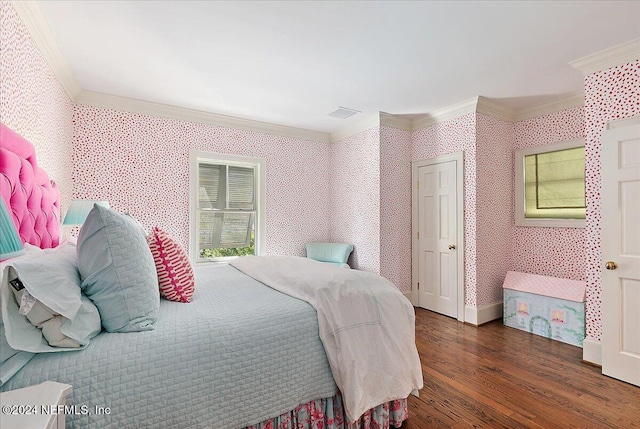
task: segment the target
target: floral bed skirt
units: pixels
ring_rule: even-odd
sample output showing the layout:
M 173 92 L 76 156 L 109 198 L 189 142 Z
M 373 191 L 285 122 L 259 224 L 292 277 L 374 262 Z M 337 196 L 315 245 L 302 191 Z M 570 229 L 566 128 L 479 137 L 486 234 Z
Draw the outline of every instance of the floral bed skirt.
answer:
M 399 428 L 408 417 L 407 399 L 399 399 L 378 406 L 369 410 L 354 423 L 345 423 L 346 417 L 343 406 L 341 395 L 339 391 L 335 396 L 328 398 L 315 400 L 297 406 L 294 410 L 284 413 L 277 417 L 269 419 L 248 427 L 245 429 L 387 429 L 391 427 Z

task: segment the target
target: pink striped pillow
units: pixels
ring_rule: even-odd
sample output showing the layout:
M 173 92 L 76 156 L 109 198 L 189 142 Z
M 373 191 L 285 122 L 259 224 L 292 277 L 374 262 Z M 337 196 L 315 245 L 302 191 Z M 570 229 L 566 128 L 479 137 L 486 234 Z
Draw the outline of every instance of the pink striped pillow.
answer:
M 165 299 L 180 302 L 190 303 L 195 290 L 195 279 L 192 267 L 190 263 L 187 255 L 183 248 L 164 231 L 155 226 L 147 238 L 150 249 L 154 259 L 158 277 L 160 293 Z

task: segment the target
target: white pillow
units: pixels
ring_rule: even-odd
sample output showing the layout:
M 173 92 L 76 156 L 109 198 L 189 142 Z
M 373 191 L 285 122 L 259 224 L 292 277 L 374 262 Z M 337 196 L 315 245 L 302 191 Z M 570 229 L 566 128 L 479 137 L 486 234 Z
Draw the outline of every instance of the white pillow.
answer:
M 56 347 L 80 347 L 79 343 L 63 334 L 60 329 L 67 319 L 54 311 L 33 297 L 27 290 L 17 275 L 13 267 L 8 267 L 7 273 L 9 285 L 12 292 L 19 307 L 19 313 L 27 317 L 31 324 L 38 328 L 42 329 L 42 334 L 50 345 Z
M 35 352 L 47 352 L 69 350 L 77 350 L 88 344 L 90 339 L 101 331 L 100 316 L 94 304 L 81 293 L 75 246 L 71 243 L 64 243 L 55 249 L 48 249 L 39 254 L 28 255 L 10 260 L 4 267 L 0 295 L 5 333 L 8 344 L 14 349 Z M 21 301 L 26 291 L 33 298 L 23 311 L 26 315 L 20 314 Z

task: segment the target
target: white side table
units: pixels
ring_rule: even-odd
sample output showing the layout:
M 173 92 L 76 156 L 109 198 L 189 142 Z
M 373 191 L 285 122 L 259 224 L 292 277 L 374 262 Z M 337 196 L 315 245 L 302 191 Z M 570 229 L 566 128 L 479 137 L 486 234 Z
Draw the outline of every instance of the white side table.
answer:
M 28 387 L 0 393 L 0 404 L 2 408 L 0 412 L 0 428 L 5 429 L 65 429 L 65 418 L 64 409 L 58 409 L 57 405 L 65 405 L 66 399 L 72 392 L 72 386 L 51 381 L 47 381 L 38 385 Z

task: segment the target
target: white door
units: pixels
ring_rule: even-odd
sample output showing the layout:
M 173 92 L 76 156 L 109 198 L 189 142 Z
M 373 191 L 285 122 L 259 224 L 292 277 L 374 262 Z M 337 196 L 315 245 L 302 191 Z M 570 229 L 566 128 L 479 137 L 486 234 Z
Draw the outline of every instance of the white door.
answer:
M 601 153 L 602 181 L 601 197 L 602 209 L 602 254 L 603 258 L 602 287 L 602 319 L 603 326 L 602 349 L 602 370 L 603 374 L 640 386 L 640 116 L 615 123 L 611 123 L 603 133 Z
M 422 162 L 414 163 L 414 230 L 414 281 L 416 282 L 418 306 L 449 316 L 462 319 L 464 311 L 459 311 L 459 304 L 462 309 L 463 298 L 459 298 L 459 287 L 463 287 L 459 282 L 462 276 L 461 240 L 462 230 L 459 226 L 462 214 L 461 207 L 462 185 L 462 158 L 460 153 L 460 159 L 454 159 L 450 156 Z

